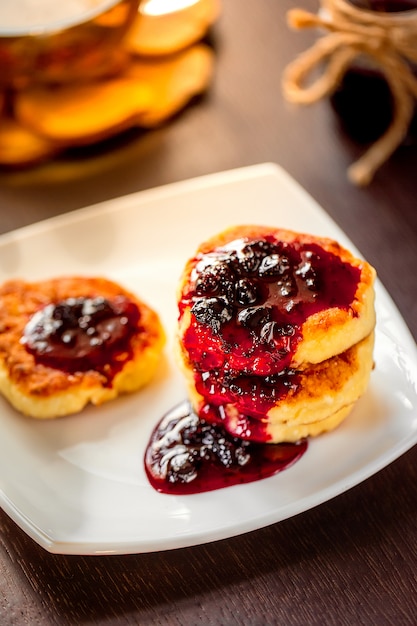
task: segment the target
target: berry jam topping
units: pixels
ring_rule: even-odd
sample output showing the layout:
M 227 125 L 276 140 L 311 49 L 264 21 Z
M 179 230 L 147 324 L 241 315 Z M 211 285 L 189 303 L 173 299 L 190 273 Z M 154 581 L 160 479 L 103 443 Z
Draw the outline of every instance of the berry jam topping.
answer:
M 282 242 L 270 235 L 262 239 L 238 239 L 194 259 L 188 289 L 179 304 L 180 319 L 186 307 L 191 309 L 190 323 L 182 338 L 183 347 L 193 366 L 196 387 L 207 403 L 207 414 L 212 415 L 228 403 L 232 403 L 243 414 L 262 420 L 270 408 L 291 390 L 296 391 L 298 383 L 298 374 L 291 366 L 298 344 L 302 339 L 302 327 L 307 318 L 321 311 L 334 307 L 355 313 L 351 308 L 360 279 L 361 269 L 342 261 L 339 256 L 326 250 L 316 243 Z
M 109 380 L 119 371 L 130 354 L 129 341 L 133 334 L 138 332 L 138 325 L 140 314 L 137 305 L 122 296 L 108 300 L 102 297 L 71 298 L 55 303 L 49 304 L 35 313 L 25 327 L 22 342 L 38 363 L 71 373 L 93 369 L 105 374 Z
M 230 435 L 218 424 L 212 424 L 198 418 L 192 411 L 188 403 L 183 403 L 168 413 L 154 430 L 146 450 L 145 459 L 145 469 L 151 485 L 161 493 L 184 495 L 209 491 L 237 484 L 247 483 L 271 476 L 289 467 L 303 455 L 307 448 L 307 442 L 303 441 L 296 444 L 261 444 L 249 442 Z
M 277 355 L 277 349 L 284 348 L 278 355 L 275 371 L 279 371 L 289 362 L 299 340 L 301 327 L 308 317 L 329 307 L 349 308 L 354 299 L 360 275 L 360 269 L 342 261 L 337 255 L 325 250 L 316 244 L 289 243 L 277 241 L 270 237 L 263 240 L 236 240 L 223 247 L 196 258 L 190 281 L 190 289 L 180 304 L 180 314 L 185 306 L 191 306 L 192 315 L 189 342 L 190 350 L 194 347 L 193 334 L 201 334 L 212 349 L 220 349 L 233 356 L 241 353 L 250 369 L 260 353 L 269 352 Z

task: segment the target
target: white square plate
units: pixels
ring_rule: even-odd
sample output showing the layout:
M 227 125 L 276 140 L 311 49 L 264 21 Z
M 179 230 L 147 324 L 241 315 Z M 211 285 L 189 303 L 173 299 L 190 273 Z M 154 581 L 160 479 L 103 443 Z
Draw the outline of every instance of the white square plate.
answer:
M 327 215 L 284 171 L 274 164 L 263 164 L 182 182 L 120 198 L 45 221 L 0 237 L 0 281 L 15 277 L 33 280 L 66 274 L 103 275 L 116 280 L 137 293 L 159 312 L 169 336 L 165 360 L 156 379 L 145 390 L 100 407 L 90 407 L 81 414 L 51 421 L 38 421 L 23 417 L 0 398 L 0 504 L 7 514 L 32 538 L 50 552 L 66 554 L 115 554 L 157 551 L 199 544 L 233 536 L 274 523 L 314 507 L 363 481 L 400 456 L 417 442 L 417 355 L 415 343 L 395 305 L 379 282 L 376 286 L 377 302 L 376 364 L 368 391 L 339 429 L 311 441 L 305 455 L 296 464 L 276 476 L 253 483 L 183 497 L 157 493 L 149 486 L 143 467 L 144 451 L 153 428 L 166 412 L 185 398 L 184 384 L 172 357 L 172 340 L 177 317 L 175 299 L 176 286 L 183 265 L 202 240 L 233 224 L 254 223 L 283 227 L 335 238 L 357 253 L 353 245 Z

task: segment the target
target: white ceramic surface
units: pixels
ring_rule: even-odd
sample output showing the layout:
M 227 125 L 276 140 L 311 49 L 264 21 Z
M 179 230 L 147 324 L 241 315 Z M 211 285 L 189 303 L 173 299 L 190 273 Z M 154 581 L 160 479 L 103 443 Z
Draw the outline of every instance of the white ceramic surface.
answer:
M 159 311 L 169 336 L 165 359 L 154 382 L 141 392 L 97 408 L 90 407 L 79 415 L 43 422 L 22 417 L 0 398 L 0 505 L 29 536 L 50 552 L 68 554 L 105 554 L 150 552 L 194 545 L 244 533 L 284 519 L 327 501 L 371 476 L 417 443 L 417 354 L 415 342 L 385 289 L 377 282 L 377 330 L 375 356 L 376 365 L 369 389 L 346 421 L 337 430 L 311 441 L 304 457 L 292 467 L 274 477 L 254 483 L 184 497 L 159 494 L 151 488 L 144 473 L 143 458 L 150 432 L 165 412 L 185 397 L 184 386 L 171 354 L 176 318 L 175 291 L 179 272 L 200 241 L 230 225 L 240 223 L 269 224 L 333 237 L 354 250 L 354 246 L 316 203 L 287 174 L 274 164 L 264 164 L 186 181 L 124 197 L 30 226 L 0 237 L 0 281 L 16 276 L 31 280 L 66 274 L 105 275 L 132 289 Z

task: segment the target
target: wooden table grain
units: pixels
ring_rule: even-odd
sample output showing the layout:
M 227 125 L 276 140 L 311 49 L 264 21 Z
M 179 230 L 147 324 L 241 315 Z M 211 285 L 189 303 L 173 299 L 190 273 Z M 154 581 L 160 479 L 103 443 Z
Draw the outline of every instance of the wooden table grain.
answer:
M 0 511 L 0 623 L 9 626 L 31 626 L 97 624 L 117 626 L 138 624 L 234 626 L 293 625 L 417 625 L 417 450 L 416 446 L 381 472 L 329 502 L 280 523 L 241 536 L 194 547 L 150 554 L 105 556 L 64 556 L 49 554 L 25 535 L 4 513 Z M 410 140 L 379 171 L 370 186 L 356 189 L 346 178 L 346 169 L 365 148 L 347 134 L 327 99 L 305 108 L 290 106 L 282 97 L 281 80 L 285 65 L 314 42 L 317 32 L 293 32 L 286 25 L 286 12 L 294 5 L 317 10 L 316 0 L 225 0 L 221 17 L 210 38 L 217 54 L 214 81 L 207 95 L 162 128 L 139 136 L 130 133 L 108 145 L 25 172 L 0 173 L 0 232 L 6 232 L 46 218 L 129 193 L 201 175 L 262 162 L 276 162 L 289 172 L 328 212 L 375 267 L 416 339 L 417 335 L 417 146 Z

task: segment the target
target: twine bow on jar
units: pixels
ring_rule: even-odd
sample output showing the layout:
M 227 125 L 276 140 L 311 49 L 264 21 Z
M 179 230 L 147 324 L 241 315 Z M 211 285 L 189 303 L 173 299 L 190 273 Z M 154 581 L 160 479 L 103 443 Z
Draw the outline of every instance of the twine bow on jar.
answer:
M 353 164 L 348 169 L 348 177 L 355 184 L 361 186 L 369 184 L 378 168 L 388 159 L 405 138 L 412 118 L 417 97 L 417 79 L 413 73 L 413 66 L 417 67 L 417 11 L 411 10 L 393 13 L 380 13 L 355 7 L 347 0 L 321 0 L 321 6 L 317 15 L 301 9 L 290 10 L 288 14 L 289 25 L 296 29 L 315 27 L 329 31 L 318 39 L 314 45 L 288 65 L 283 76 L 283 91 L 287 100 L 295 103 L 310 104 L 332 94 L 353 62 L 360 58 L 365 59 L 384 76 L 391 91 L 393 102 L 393 117 L 390 125 L 383 135 Z M 310 74 L 322 66 L 322 72 L 307 85 Z

